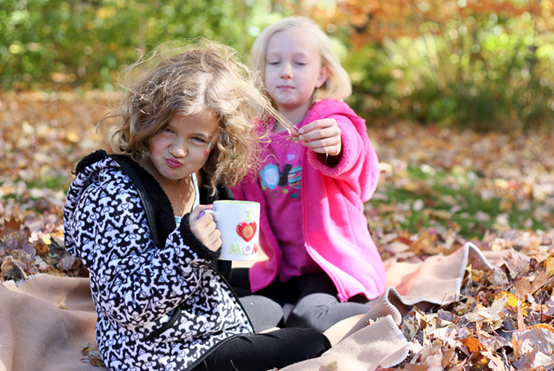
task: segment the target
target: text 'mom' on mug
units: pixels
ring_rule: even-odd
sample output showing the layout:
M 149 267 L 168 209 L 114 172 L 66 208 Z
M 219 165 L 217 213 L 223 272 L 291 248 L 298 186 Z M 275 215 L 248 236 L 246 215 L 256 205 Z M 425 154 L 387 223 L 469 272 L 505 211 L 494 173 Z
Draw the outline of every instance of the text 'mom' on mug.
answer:
M 213 214 L 217 227 L 221 234 L 222 245 L 221 250 L 220 260 L 256 260 L 259 247 L 259 229 L 260 207 L 259 202 L 220 200 L 213 203 L 213 210 L 204 210 Z

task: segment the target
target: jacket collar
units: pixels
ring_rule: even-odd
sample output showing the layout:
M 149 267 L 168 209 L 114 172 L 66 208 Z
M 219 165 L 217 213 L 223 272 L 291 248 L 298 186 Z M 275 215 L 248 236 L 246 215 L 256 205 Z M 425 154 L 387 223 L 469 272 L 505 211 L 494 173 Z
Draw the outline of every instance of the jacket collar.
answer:
M 129 156 L 116 154 L 109 155 L 103 150 L 99 150 L 90 154 L 81 160 L 78 164 L 75 171 L 76 175 L 88 166 L 102 160 L 109 158 L 116 159 L 128 163 L 134 171 L 144 187 L 152 205 L 153 210 L 156 217 L 156 230 L 161 241 L 165 241 L 169 235 L 176 227 L 173 209 L 170 201 L 166 194 L 163 190 L 161 186 L 153 176 Z M 119 166 L 116 161 L 113 161 L 113 166 Z

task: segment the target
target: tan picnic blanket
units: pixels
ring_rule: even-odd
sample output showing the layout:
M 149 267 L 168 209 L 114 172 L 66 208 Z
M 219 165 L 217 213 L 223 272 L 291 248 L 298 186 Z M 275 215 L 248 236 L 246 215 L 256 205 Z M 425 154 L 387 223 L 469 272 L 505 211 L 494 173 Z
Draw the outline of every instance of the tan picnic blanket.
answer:
M 89 342 L 96 349 L 94 330 L 95 324 L 95 310 L 91 299 L 88 279 L 39 275 L 17 285 L 11 281 L 0 286 L 0 371 L 106 371 L 105 367 L 96 367 L 82 361 L 81 346 Z M 424 310 L 426 304 L 445 304 L 458 300 L 460 287 L 464 272 L 469 259 L 474 257 L 473 266 L 492 267 L 483 254 L 473 244 L 469 243 L 450 256 L 433 256 L 418 264 L 392 262 L 387 265 L 387 290 L 376 302 L 370 311 L 356 323 L 350 323 L 351 330 L 339 343 L 320 357 L 286 367 L 282 371 L 318 371 L 321 367 L 336 362 L 338 370 L 374 370 L 377 366 L 390 367 L 400 362 L 406 357 L 409 345 L 397 327 L 403 316 L 416 304 Z M 377 321 L 370 326 L 366 325 L 369 319 Z
M 88 343 L 96 350 L 95 332 L 96 315 L 90 292 L 89 278 L 60 277 L 43 274 L 33 277 L 18 285 L 11 281 L 0 285 L 0 371 L 104 371 L 108 369 L 82 362 L 81 345 Z
M 336 370 L 370 371 L 380 367 L 387 368 L 398 364 L 403 361 L 408 354 L 410 346 L 399 328 L 402 318 L 415 305 L 424 310 L 429 306 L 446 304 L 459 300 L 460 289 L 465 270 L 469 261 L 475 269 L 494 269 L 489 260 L 497 260 L 501 254 L 488 252 L 489 259 L 472 243 L 468 243 L 454 253 L 448 256 L 434 256 L 427 258 L 424 262 L 415 264 L 394 262 L 385 265 L 387 273 L 386 291 L 376 302 L 368 313 L 361 317 L 335 346 L 318 358 L 305 361 L 281 369 L 281 371 L 318 371 L 336 363 Z M 376 321 L 368 327 L 368 320 Z

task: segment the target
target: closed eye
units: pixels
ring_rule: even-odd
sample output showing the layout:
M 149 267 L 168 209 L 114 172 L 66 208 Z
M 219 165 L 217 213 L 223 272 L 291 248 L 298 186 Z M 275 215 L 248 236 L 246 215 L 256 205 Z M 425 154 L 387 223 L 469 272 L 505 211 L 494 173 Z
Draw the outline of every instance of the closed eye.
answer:
M 192 140 L 199 143 L 206 144 L 207 142 L 206 140 L 200 137 L 196 137 L 196 136 L 191 138 Z
M 155 134 L 156 135 L 161 134 L 170 135 L 174 134 L 174 131 L 168 127 L 166 127 L 162 129 Z

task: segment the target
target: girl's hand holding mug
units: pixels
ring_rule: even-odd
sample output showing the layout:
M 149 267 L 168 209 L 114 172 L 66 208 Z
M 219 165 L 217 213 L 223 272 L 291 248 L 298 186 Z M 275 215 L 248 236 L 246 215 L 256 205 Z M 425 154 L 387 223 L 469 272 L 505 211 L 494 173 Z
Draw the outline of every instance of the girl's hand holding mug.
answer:
M 203 218 L 208 214 L 215 222 L 220 233 L 222 243 L 220 244 L 221 248 L 220 260 L 256 260 L 259 241 L 260 205 L 258 202 L 225 200 L 214 201 L 214 207 L 204 208 L 200 214 L 199 220 Z
M 210 213 L 206 213 L 204 210 L 213 209 L 213 205 L 198 205 L 191 213 L 189 217 L 189 223 L 192 233 L 207 247 L 212 251 L 216 251 L 221 247 L 222 243 L 220 231 L 216 228 L 216 224 L 213 217 Z

